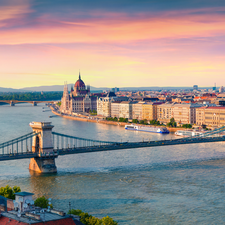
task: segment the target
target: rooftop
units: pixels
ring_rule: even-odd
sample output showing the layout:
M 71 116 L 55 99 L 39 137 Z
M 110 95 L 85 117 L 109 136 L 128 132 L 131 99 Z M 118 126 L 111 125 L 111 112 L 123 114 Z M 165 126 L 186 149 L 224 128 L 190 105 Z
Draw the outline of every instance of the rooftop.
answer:
M 19 220 L 20 225 L 21 224 L 40 224 L 57 225 L 55 224 L 62 225 L 76 225 L 76 223 L 71 216 L 67 215 L 62 216 L 55 213 L 44 211 L 46 212 L 38 212 L 36 213 L 32 212 L 28 214 L 27 213 L 21 214 L 20 218 L 18 215 L 18 212 L 13 210 L 13 211 L 6 212 L 2 212 L 2 217 L 0 217 L 0 224 L 4 224 L 5 221 L 7 221 L 7 224 L 17 224 Z M 31 215 L 32 213 L 33 215 L 33 216 Z M 17 223 L 14 222 L 17 221 Z

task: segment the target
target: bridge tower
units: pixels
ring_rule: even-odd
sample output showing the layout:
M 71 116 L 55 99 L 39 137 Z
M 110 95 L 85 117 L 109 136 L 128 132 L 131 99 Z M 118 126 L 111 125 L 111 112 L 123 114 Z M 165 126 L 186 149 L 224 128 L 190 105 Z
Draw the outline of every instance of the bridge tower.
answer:
M 29 169 L 40 173 L 53 173 L 57 172 L 57 168 L 55 164 L 55 158 L 58 156 L 54 153 L 53 149 L 52 132 L 53 125 L 51 125 L 51 122 L 33 122 L 29 124 L 32 128 L 35 133 L 39 133 L 39 134 L 33 137 L 32 147 L 32 151 L 38 153 L 39 156 L 31 159 L 29 167 Z
M 15 103 L 12 101 L 10 101 L 10 106 L 15 106 Z

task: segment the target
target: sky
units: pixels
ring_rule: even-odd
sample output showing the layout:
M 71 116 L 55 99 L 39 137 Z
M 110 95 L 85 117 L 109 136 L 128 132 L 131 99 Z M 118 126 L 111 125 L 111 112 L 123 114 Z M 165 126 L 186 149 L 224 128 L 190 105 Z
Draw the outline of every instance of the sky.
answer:
M 96 87 L 129 87 L 166 86 L 191 86 L 195 84 L 201 87 L 207 86 L 214 86 L 214 82 L 218 86 L 225 85 L 224 79 L 225 75 L 225 0 L 219 0 L 112 0 L 6 0 L 0 0 L 0 87 L 18 88 L 51 85 L 63 85 L 65 81 L 69 83 L 75 83 L 80 71 L 82 79 L 86 84 Z

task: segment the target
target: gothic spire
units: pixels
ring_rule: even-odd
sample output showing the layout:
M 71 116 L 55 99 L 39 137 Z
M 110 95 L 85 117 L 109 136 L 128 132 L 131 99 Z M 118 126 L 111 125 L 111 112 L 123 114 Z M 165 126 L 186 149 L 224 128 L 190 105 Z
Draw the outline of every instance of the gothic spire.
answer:
M 80 69 L 79 72 L 79 81 L 81 78 L 80 73 Z

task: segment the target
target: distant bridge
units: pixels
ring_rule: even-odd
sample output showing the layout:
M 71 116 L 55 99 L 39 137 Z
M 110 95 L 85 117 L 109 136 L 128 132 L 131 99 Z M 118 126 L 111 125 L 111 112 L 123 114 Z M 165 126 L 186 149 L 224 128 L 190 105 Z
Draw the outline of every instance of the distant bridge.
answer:
M 34 122 L 29 125 L 33 128 L 33 132 L 27 134 L 12 140 L 0 144 L 0 161 L 31 158 L 30 169 L 39 172 L 45 173 L 52 172 L 56 172 L 55 159 L 59 156 L 64 155 L 86 153 L 127 149 L 149 147 L 155 147 L 173 145 L 178 145 L 199 143 L 218 142 L 225 141 L 225 136 L 219 134 L 225 130 L 225 127 L 223 127 L 204 133 L 204 137 L 198 136 L 168 140 L 153 141 L 133 142 L 112 142 L 81 138 L 60 133 L 52 132 L 53 127 L 50 122 Z M 212 136 L 217 134 L 218 136 Z
M 54 103 L 54 101 L 27 101 L 13 100 L 0 100 L 0 102 L 5 103 L 11 104 L 9 105 L 11 106 L 15 106 L 16 103 L 29 103 L 33 105 L 33 106 L 37 106 L 38 103 Z

